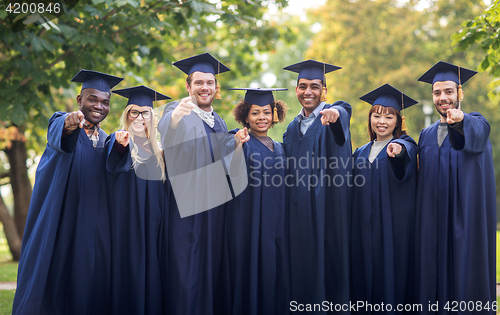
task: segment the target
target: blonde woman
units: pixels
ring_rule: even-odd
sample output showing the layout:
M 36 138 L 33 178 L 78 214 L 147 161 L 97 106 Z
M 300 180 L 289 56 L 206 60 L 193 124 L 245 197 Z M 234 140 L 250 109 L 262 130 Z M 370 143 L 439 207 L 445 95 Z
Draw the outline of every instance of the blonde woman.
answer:
M 161 292 L 160 247 L 159 243 L 163 217 L 168 209 L 168 201 L 165 186 L 165 170 L 162 152 L 156 138 L 156 119 L 153 109 L 153 101 L 167 99 L 168 97 L 144 86 L 130 88 L 113 91 L 115 93 L 128 98 L 127 106 L 122 115 L 123 130 L 118 131 L 110 136 L 107 141 L 107 158 L 106 162 L 107 172 L 108 201 L 110 205 L 111 237 L 111 262 L 112 314 L 162 314 Z

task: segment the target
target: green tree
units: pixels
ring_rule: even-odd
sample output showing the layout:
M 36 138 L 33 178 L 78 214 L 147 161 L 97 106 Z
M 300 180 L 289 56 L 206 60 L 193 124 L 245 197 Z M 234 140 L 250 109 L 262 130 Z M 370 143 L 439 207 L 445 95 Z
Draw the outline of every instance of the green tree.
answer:
M 174 86 L 167 90 L 173 94 L 182 90 L 174 88 L 180 85 L 179 74 L 170 65 L 176 56 L 182 58 L 190 54 L 208 51 L 219 53 L 218 41 L 224 44 L 228 53 L 223 62 L 231 61 L 238 56 L 247 61 L 255 50 L 265 48 L 273 43 L 273 38 L 279 36 L 262 18 L 269 3 L 275 3 L 280 7 L 286 4 L 286 0 L 265 1 L 245 1 L 227 0 L 223 1 L 195 0 L 182 1 L 130 0 L 113 1 L 109 0 L 82 0 L 71 10 L 54 20 L 20 32 L 12 32 L 4 7 L 0 12 L 0 97 L 4 100 L 0 104 L 0 116 L 4 122 L 3 128 L 15 128 L 19 137 L 0 137 L 0 143 L 9 141 L 9 145 L 0 148 L 7 154 L 10 166 L 8 176 L 14 197 L 14 220 L 4 215 L 0 216 L 6 231 L 17 231 L 8 235 L 8 242 L 15 260 L 19 259 L 20 245 L 31 194 L 31 184 L 26 169 L 27 149 L 32 147 L 39 153 L 43 148 L 45 132 L 49 116 L 56 110 L 70 111 L 75 109 L 76 85 L 69 82 L 70 78 L 82 68 L 91 69 L 123 76 L 127 79 L 127 87 L 137 83 L 146 84 L 152 87 Z M 261 39 L 257 47 L 251 47 L 243 53 L 234 54 L 229 44 L 231 40 L 242 46 L 247 45 L 258 36 L 266 36 L 269 42 Z M 103 130 L 112 131 L 117 129 L 118 114 L 114 114 L 103 125 Z M 46 22 L 38 14 L 27 18 Z M 119 112 L 120 99 L 114 107 Z M 3 204 L 0 198 L 0 211 Z
M 452 36 L 454 46 L 456 50 L 468 53 L 480 54 L 482 60 L 475 69 L 481 72 L 489 74 L 491 78 L 488 85 L 489 93 L 488 92 L 489 100 L 485 103 L 481 112 L 488 120 L 492 129 L 490 133 L 490 139 L 492 143 L 493 156 L 496 167 L 495 169 L 497 196 L 497 219 L 500 212 L 500 201 L 498 197 L 500 193 L 500 136 L 496 127 L 500 122 L 500 114 L 498 110 L 500 103 L 500 32 L 500 0 L 495 0 L 492 5 L 479 15 L 469 19 L 462 23 L 462 28 Z
M 326 75 L 328 87 L 328 97 L 330 101 L 341 99 L 350 103 L 353 108 L 353 116 L 351 122 L 353 149 L 359 147 L 368 141 L 367 124 L 367 116 L 370 106 L 357 98 L 387 82 L 420 102 L 431 99 L 430 88 L 424 84 L 417 82 L 417 78 L 438 61 L 442 60 L 473 67 L 478 60 L 477 56 L 458 53 L 452 50 L 450 37 L 458 28 L 463 19 L 472 16 L 484 7 L 468 0 L 456 0 L 453 5 L 448 1 L 433 1 L 428 9 L 420 11 L 416 10 L 417 1 L 410 1 L 404 4 L 394 0 L 381 0 L 377 1 L 361 0 L 342 1 L 336 0 L 329 0 L 324 7 L 316 9 L 313 13 L 322 25 L 322 29 L 313 39 L 313 44 L 306 54 L 306 58 L 311 58 L 342 66 L 341 70 Z M 424 126 L 424 117 L 421 107 L 417 105 L 405 111 L 406 120 L 410 135 L 417 139 L 419 132 Z M 471 103 L 484 99 L 484 90 L 480 91 L 480 85 L 471 88 L 472 84 L 467 87 L 467 101 Z M 475 81 L 484 82 L 484 78 Z

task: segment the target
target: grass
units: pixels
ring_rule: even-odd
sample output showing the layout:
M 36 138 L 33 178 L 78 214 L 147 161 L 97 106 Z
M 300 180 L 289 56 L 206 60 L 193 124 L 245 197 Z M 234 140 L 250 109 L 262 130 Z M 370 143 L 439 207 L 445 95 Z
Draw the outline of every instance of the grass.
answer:
M 3 227 L 0 223 L 0 282 L 16 282 L 17 274 L 18 263 L 12 261 L 12 256 L 8 248 L 5 237 L 4 236 Z M 14 298 L 15 290 L 0 290 L 0 315 L 5 315 L 12 314 L 12 307 Z
M 0 224 L 0 282 L 16 282 L 17 278 L 17 272 L 18 264 L 19 263 L 12 261 L 12 256 L 9 250 L 6 239 L 5 239 L 3 230 L 3 226 Z
M 15 290 L 1 290 L 0 293 L 0 315 L 8 315 L 12 314 L 12 307 L 14 298 Z
M 497 231 L 496 248 L 496 282 L 499 283 L 500 281 L 500 270 L 499 266 L 500 258 L 500 230 Z

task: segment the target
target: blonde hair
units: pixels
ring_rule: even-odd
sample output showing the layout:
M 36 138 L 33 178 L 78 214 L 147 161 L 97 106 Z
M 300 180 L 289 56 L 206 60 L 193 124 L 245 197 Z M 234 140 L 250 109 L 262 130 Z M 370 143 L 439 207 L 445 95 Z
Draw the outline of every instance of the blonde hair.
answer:
M 164 182 L 166 178 L 165 173 L 165 168 L 162 150 L 157 140 L 157 133 L 156 128 L 158 121 L 158 119 L 152 107 L 146 106 L 144 107 L 151 112 L 151 118 L 148 123 L 145 119 L 145 132 L 148 139 L 145 144 L 149 144 L 153 154 L 156 158 L 157 162 L 157 166 L 159 166 L 161 170 L 161 178 Z M 133 131 L 130 127 L 128 116 L 130 110 L 134 104 L 129 104 L 125 109 L 121 117 L 122 125 L 122 129 L 123 129 L 129 132 L 131 139 L 135 136 Z M 146 162 L 145 160 L 138 155 L 138 146 L 134 146 L 131 152 L 131 156 L 133 161 L 132 168 L 136 168 L 138 164 L 142 164 Z

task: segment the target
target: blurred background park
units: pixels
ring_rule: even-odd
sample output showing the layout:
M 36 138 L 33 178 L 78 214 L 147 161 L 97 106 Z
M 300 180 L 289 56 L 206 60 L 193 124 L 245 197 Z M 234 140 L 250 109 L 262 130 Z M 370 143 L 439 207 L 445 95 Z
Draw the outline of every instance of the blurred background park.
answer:
M 117 89 L 144 84 L 177 100 L 185 96 L 185 75 L 172 65 L 174 61 L 208 51 L 232 70 L 218 77 L 223 99 L 214 101 L 214 108 L 227 122 L 229 129 L 238 127 L 231 114 L 232 107 L 243 97 L 242 91 L 229 91 L 230 87 L 286 87 L 288 92 L 279 92 L 274 96 L 288 103 L 289 112 L 285 123 L 272 129 L 269 136 L 281 142 L 283 133 L 301 108 L 295 96 L 296 74 L 281 70 L 286 66 L 307 59 L 313 59 L 340 66 L 341 70 L 326 75 L 329 102 L 344 100 L 352 105 L 351 129 L 353 150 L 368 142 L 367 119 L 369 105 L 361 101 L 359 97 L 387 82 L 420 102 L 405 112 L 409 134 L 418 141 L 419 131 L 439 118 L 433 106 L 430 85 L 416 81 L 418 77 L 441 59 L 480 72 L 464 85 L 465 97 L 461 108 L 466 112 L 477 111 L 487 118 L 491 126 L 490 139 L 492 143 L 498 193 L 500 173 L 500 79 L 500 0 L 267 0 L 82 0 L 66 4 L 74 8 L 51 20 L 40 15 L 20 16 L 12 24 L 3 6 L 0 14 L 0 282 L 15 281 L 15 274 L 37 163 L 45 147 L 48 118 L 56 111 L 75 111 L 78 107 L 76 101 L 80 86 L 69 81 L 81 69 L 90 69 L 124 77 Z M 111 99 L 111 112 L 101 126 L 108 134 L 119 129 L 119 117 L 126 105 L 126 99 L 116 96 Z M 12 301 L 13 291 L 0 291 L 0 301 Z M 14 23 L 32 23 L 25 29 L 13 33 Z M 497 212 L 500 204 L 497 192 Z M 165 102 L 159 102 L 160 111 Z

